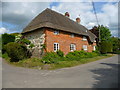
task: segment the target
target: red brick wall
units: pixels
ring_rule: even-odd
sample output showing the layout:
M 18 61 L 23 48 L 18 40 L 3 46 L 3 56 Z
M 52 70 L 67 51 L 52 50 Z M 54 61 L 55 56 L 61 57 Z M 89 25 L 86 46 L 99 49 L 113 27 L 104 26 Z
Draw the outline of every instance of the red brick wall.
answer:
M 66 53 L 70 52 L 70 45 L 71 43 L 76 44 L 76 50 L 82 50 L 83 45 L 87 45 L 88 49 L 88 52 L 92 52 L 93 48 L 93 44 L 92 45 L 89 45 L 88 41 L 84 41 L 82 40 L 82 36 L 78 35 L 80 36 L 76 35 L 74 36 L 76 37 L 72 37 L 71 38 L 70 33 L 65 32 L 61 31 L 59 31 L 59 35 L 54 35 L 54 30 L 50 29 L 46 29 L 45 32 L 45 36 L 46 34 L 45 38 L 46 42 L 45 40 L 46 48 L 46 50 L 47 52 L 54 51 L 54 46 L 53 48 L 54 43 L 59 43 L 60 50 L 64 52 L 64 54 L 68 54 Z M 97 44 L 95 43 L 94 43 L 95 46 Z

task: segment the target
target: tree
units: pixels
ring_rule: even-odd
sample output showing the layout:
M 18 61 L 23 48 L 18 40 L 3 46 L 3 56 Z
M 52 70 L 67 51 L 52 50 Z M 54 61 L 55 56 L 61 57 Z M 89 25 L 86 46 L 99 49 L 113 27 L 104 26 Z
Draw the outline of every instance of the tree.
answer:
M 102 25 L 97 28 L 100 30 L 100 40 L 103 41 L 109 41 L 111 37 L 111 33 L 109 29 L 106 27 Z
M 110 41 L 113 43 L 113 53 L 115 53 L 120 54 L 120 38 L 116 37 L 111 37 Z
M 2 34 L 2 44 L 3 46 L 8 43 L 13 42 L 15 41 L 15 37 L 16 36 L 12 35 L 5 33 L 6 34 Z
M 97 47 L 98 47 L 100 53 L 101 52 L 102 53 L 112 52 L 113 50 L 112 50 L 113 48 L 112 42 L 110 42 L 110 39 L 111 39 L 111 33 L 108 27 L 102 25 L 99 25 L 98 27 L 97 26 L 95 26 L 90 31 L 93 33 L 97 36 L 97 39 L 96 40 L 98 41 L 96 43 L 97 43 Z M 99 39 L 100 39 L 100 40 Z M 99 42 L 100 41 L 100 42 Z
M 100 40 L 103 41 L 109 41 L 111 37 L 111 33 L 108 27 L 101 25 L 97 26 L 99 27 L 95 26 L 90 30 L 90 31 L 97 36 L 97 37 L 99 41 L 99 31 L 100 33 Z

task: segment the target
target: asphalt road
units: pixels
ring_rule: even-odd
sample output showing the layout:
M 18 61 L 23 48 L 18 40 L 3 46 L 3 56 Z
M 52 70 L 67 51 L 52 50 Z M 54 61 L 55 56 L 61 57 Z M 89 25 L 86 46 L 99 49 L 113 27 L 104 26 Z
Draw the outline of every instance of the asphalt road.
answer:
M 3 61 L 3 66 L 2 71 L 3 69 L 2 76 L 2 87 L 5 88 L 110 88 L 117 87 L 118 79 L 118 56 L 114 56 L 109 58 L 108 58 L 82 65 L 69 68 L 60 69 L 56 70 L 52 70 L 48 71 L 46 70 L 28 69 L 20 67 L 17 67 L 6 64 L 7 63 Z

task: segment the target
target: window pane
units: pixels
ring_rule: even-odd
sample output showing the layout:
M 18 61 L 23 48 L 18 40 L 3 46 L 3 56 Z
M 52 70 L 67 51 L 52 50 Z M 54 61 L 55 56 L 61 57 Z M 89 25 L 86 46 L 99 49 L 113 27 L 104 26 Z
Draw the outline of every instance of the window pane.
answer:
M 76 50 L 75 44 L 70 44 L 70 51 L 72 51 Z

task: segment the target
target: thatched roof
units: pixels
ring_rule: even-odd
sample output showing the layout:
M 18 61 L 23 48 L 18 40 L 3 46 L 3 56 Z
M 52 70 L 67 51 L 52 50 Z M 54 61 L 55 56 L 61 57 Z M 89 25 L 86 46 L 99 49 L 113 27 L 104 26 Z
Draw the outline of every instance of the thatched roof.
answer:
M 91 42 L 93 42 L 95 39 L 97 37 L 86 28 L 82 25 L 77 23 L 77 22 L 74 21 L 67 17 L 66 17 L 63 15 L 52 10 L 47 8 L 48 9 L 46 9 L 36 17 L 24 28 L 22 33 L 26 33 L 37 29 L 39 28 L 46 27 L 60 30 L 73 33 L 77 34 L 82 35 L 88 36 Z

